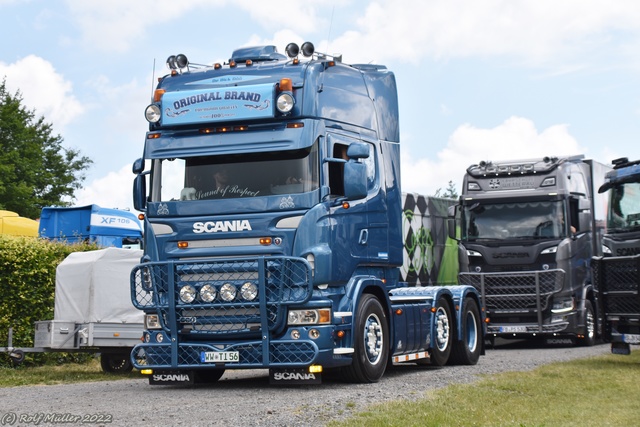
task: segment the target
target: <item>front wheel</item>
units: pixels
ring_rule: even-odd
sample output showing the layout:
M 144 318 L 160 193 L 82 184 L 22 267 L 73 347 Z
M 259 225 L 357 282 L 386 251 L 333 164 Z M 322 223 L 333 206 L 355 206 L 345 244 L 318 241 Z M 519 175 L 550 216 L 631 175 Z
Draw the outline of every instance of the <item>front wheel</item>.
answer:
M 585 318 L 585 330 L 584 337 L 578 339 L 577 341 L 579 345 L 586 346 L 591 346 L 595 345 L 596 339 L 596 319 L 594 310 L 591 301 L 587 300 L 585 303 L 585 310 L 584 314 Z
M 452 348 L 452 325 L 453 325 L 450 306 L 448 302 L 445 298 L 441 297 L 438 300 L 434 317 L 434 326 L 433 330 L 435 334 L 435 345 L 431 350 L 430 359 L 431 365 L 442 366 L 446 364 L 449 358 Z
M 370 383 L 377 382 L 383 375 L 385 371 L 389 354 L 389 334 L 387 318 L 384 310 L 377 298 L 369 294 L 364 294 L 357 311 L 354 330 L 354 352 L 352 364 L 341 369 L 347 381 L 361 383 Z
M 475 300 L 471 298 L 465 298 L 462 309 L 461 326 L 462 339 L 454 342 L 450 359 L 448 364 L 461 365 L 474 365 L 478 362 L 481 352 L 482 346 L 482 328 L 479 308 Z

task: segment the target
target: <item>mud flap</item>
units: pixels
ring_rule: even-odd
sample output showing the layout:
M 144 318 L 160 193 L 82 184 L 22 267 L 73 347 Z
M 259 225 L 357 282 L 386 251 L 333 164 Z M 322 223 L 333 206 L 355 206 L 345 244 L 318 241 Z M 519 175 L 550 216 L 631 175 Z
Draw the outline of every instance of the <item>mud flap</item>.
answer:
M 309 373 L 306 368 L 301 368 L 297 369 L 269 369 L 269 379 L 271 385 L 282 385 L 315 384 L 321 384 L 321 373 Z
M 154 371 L 153 374 L 149 375 L 149 385 L 174 385 L 178 384 L 185 385 L 193 385 L 195 381 L 195 375 L 193 371 Z
M 626 355 L 630 355 L 630 346 L 628 343 L 620 342 L 616 342 L 611 344 L 611 351 L 613 354 Z

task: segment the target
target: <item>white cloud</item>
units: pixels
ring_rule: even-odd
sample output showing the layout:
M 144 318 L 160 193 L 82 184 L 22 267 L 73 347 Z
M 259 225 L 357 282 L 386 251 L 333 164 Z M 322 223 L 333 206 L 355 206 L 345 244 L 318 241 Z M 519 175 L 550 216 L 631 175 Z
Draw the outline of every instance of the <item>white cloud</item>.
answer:
M 179 20 L 179 17 L 196 8 L 203 6 L 218 6 L 226 4 L 227 0 L 194 0 L 184 1 L 162 0 L 112 0 L 107 4 L 100 2 L 88 2 L 84 0 L 66 0 L 69 10 L 83 34 L 83 43 L 94 49 L 113 52 L 125 52 L 129 50 L 132 44 L 145 36 L 146 31 L 149 26 Z M 167 28 L 166 36 L 170 36 L 172 31 L 188 32 L 188 22 L 184 28 Z M 216 28 L 212 24 L 212 31 Z
M 19 90 L 22 95 L 25 107 L 36 110 L 36 117 L 44 116 L 47 123 L 52 123 L 58 129 L 66 125 L 85 112 L 85 108 L 76 98 L 73 94 L 73 88 L 70 81 L 65 80 L 64 76 L 58 73 L 50 62 L 35 55 L 30 55 L 10 64 L 0 63 L 0 76 L 6 76 L 6 85 L 10 93 L 14 93 Z
M 111 208 L 129 209 L 133 211 L 133 199 L 132 192 L 134 176 L 131 169 L 131 164 L 127 164 L 115 172 L 109 172 L 106 176 L 94 180 L 76 193 L 76 200 L 72 203 L 76 206 L 83 206 L 91 204 L 96 204 L 102 207 Z
M 349 58 L 357 58 L 354 62 L 387 62 L 392 59 L 416 61 L 425 56 L 443 59 L 474 56 L 506 56 L 531 65 L 573 62 L 579 53 L 584 53 L 608 46 L 614 41 L 611 34 L 616 32 L 625 38 L 625 44 L 636 44 L 640 34 L 640 11 L 635 0 L 623 0 L 612 2 L 593 0 L 565 0 L 558 2 L 531 0 L 514 1 L 510 0 L 440 0 L 421 2 L 410 0 L 400 0 L 386 3 L 373 2 L 368 5 L 364 14 L 356 20 L 357 31 L 347 31 L 332 42 L 334 46 L 339 46 Z
M 432 195 L 439 189 L 446 190 L 449 181 L 453 181 L 459 194 L 462 181 L 466 168 L 483 160 L 497 161 L 535 158 L 547 156 L 557 156 L 586 154 L 575 138 L 570 135 L 566 125 L 555 125 L 539 132 L 531 120 L 519 117 L 511 117 L 501 124 L 491 129 L 480 129 L 467 124 L 458 127 L 450 137 L 446 147 L 437 153 L 437 160 L 418 158 L 406 149 L 402 155 L 402 183 L 403 191 Z

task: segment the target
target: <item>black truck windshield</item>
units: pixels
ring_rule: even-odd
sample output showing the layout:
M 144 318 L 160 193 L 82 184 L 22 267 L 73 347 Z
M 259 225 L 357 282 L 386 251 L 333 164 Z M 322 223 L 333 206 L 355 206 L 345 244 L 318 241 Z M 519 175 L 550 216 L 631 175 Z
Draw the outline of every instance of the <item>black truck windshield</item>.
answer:
M 500 203 L 473 203 L 465 207 L 464 211 L 463 234 L 463 239 L 469 241 L 522 239 L 561 238 L 566 236 L 565 216 L 563 202 L 546 202 Z
M 152 184 L 151 201 L 206 200 L 214 199 L 258 197 L 274 195 L 304 193 L 318 189 L 319 183 L 318 176 L 319 166 L 317 144 L 307 149 L 264 153 L 254 153 L 238 155 L 192 157 L 155 160 L 152 171 Z
M 609 212 L 607 216 L 607 227 L 610 232 L 619 232 L 636 231 L 640 230 L 640 183 L 625 183 L 612 188 L 610 197 Z

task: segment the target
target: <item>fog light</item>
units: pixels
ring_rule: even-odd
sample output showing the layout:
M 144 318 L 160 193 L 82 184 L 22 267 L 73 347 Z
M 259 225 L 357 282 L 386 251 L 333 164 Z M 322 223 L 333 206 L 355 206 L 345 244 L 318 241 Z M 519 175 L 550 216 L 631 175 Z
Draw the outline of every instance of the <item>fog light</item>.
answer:
M 319 330 L 315 329 L 311 329 L 309 332 L 309 337 L 313 339 L 315 339 L 319 338 L 320 334 Z
M 257 286 L 253 283 L 249 282 L 245 282 L 242 286 L 240 291 L 243 298 L 248 301 L 252 301 L 255 300 L 258 294 L 258 290 Z
M 294 101 L 293 97 L 290 93 L 281 93 L 278 97 L 276 101 L 276 106 L 278 110 L 282 113 L 288 113 L 292 110 L 294 105 Z
M 220 289 L 220 298 L 224 301 L 228 302 L 232 301 L 236 298 L 237 292 L 237 290 L 235 286 L 229 283 L 224 283 Z
M 164 341 L 164 337 L 162 333 L 158 333 L 156 336 L 156 342 L 160 343 Z
M 155 123 L 159 121 L 161 117 L 161 111 L 158 105 L 154 104 L 150 104 L 145 110 L 145 117 L 149 123 Z
M 297 330 L 292 330 L 291 333 L 291 338 L 295 340 L 296 340 L 300 338 L 300 332 Z
M 205 302 L 212 302 L 215 298 L 217 294 L 216 288 L 209 284 L 205 284 L 200 290 L 200 299 Z
M 185 285 L 180 289 L 179 296 L 180 300 L 185 303 L 190 303 L 194 301 L 196 297 L 196 290 L 193 286 L 189 285 Z

